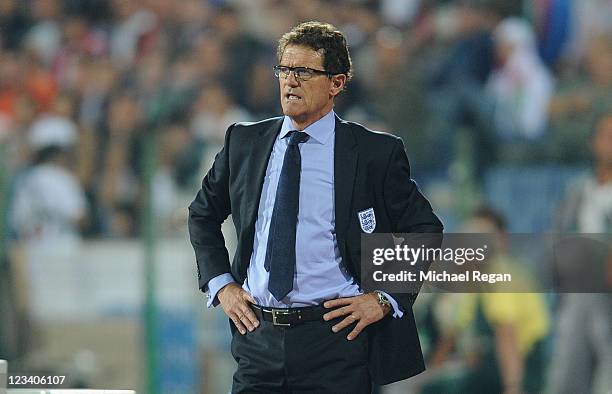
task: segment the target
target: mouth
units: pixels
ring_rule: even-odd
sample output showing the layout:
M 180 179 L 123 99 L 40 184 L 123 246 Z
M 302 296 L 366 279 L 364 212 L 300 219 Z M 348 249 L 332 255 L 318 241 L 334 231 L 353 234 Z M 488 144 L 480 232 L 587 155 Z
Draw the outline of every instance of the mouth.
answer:
M 302 97 L 293 93 L 286 93 L 285 95 L 285 99 L 289 101 L 297 101 L 302 100 Z

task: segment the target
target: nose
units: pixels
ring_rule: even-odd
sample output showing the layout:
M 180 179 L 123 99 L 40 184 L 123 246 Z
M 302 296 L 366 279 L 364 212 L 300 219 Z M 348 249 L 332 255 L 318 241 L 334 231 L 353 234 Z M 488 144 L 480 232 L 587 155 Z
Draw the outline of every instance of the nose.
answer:
M 299 81 L 295 74 L 295 71 L 290 71 L 288 76 L 286 78 L 287 83 L 291 86 L 297 86 L 299 85 Z

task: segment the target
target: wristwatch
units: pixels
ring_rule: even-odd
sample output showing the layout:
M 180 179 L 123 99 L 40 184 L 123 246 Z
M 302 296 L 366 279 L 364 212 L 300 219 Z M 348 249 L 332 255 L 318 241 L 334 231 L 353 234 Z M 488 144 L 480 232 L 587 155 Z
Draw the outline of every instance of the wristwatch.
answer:
M 388 308 L 393 309 L 392 306 L 392 305 L 388 299 L 383 292 L 379 291 L 380 290 L 375 290 L 374 293 L 376 293 L 377 299 L 379 304 L 384 307 L 385 306 L 390 307 Z

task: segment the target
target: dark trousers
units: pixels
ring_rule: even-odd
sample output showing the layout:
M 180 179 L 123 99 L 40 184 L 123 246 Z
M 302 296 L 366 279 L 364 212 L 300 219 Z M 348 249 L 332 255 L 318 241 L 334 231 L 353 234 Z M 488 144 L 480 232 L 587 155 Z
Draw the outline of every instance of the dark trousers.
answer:
M 341 320 L 339 318 L 329 322 L 321 321 L 308 322 L 290 327 L 275 326 L 270 322 L 260 320 L 260 326 L 252 332 L 242 335 L 235 330 L 232 340 L 232 355 L 238 364 L 238 368 L 233 377 L 232 393 L 333 393 L 370 394 L 372 389 L 367 365 L 368 357 L 368 329 L 364 330 L 356 339 L 350 341 L 345 338 L 354 326 L 352 325 L 337 333 L 333 333 L 330 328 Z

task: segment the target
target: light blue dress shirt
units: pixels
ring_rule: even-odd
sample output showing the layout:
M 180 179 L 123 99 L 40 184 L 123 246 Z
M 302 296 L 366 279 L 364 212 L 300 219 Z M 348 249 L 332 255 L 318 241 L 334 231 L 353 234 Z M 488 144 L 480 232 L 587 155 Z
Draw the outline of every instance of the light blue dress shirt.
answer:
M 268 290 L 269 273 L 265 270 L 264 265 L 268 236 L 278 183 L 289 139 L 288 135 L 290 131 L 295 130 L 289 117 L 285 116 L 280 132 L 274 144 L 265 175 L 255 226 L 254 245 L 243 288 L 250 293 L 259 305 L 280 308 L 319 305 L 330 299 L 355 296 L 364 293 L 344 265 L 338 248 L 335 229 L 334 153 L 335 137 L 335 112 L 331 111 L 304 130 L 311 137 L 308 141 L 299 145 L 302 161 L 299 201 L 299 209 L 296 233 L 296 266 L 293 289 L 283 300 L 277 301 Z M 229 273 L 212 278 L 208 284 L 208 306 L 216 305 L 216 294 L 224 285 L 235 281 Z M 394 317 L 400 318 L 404 313 L 395 300 L 387 295 L 394 309 Z

